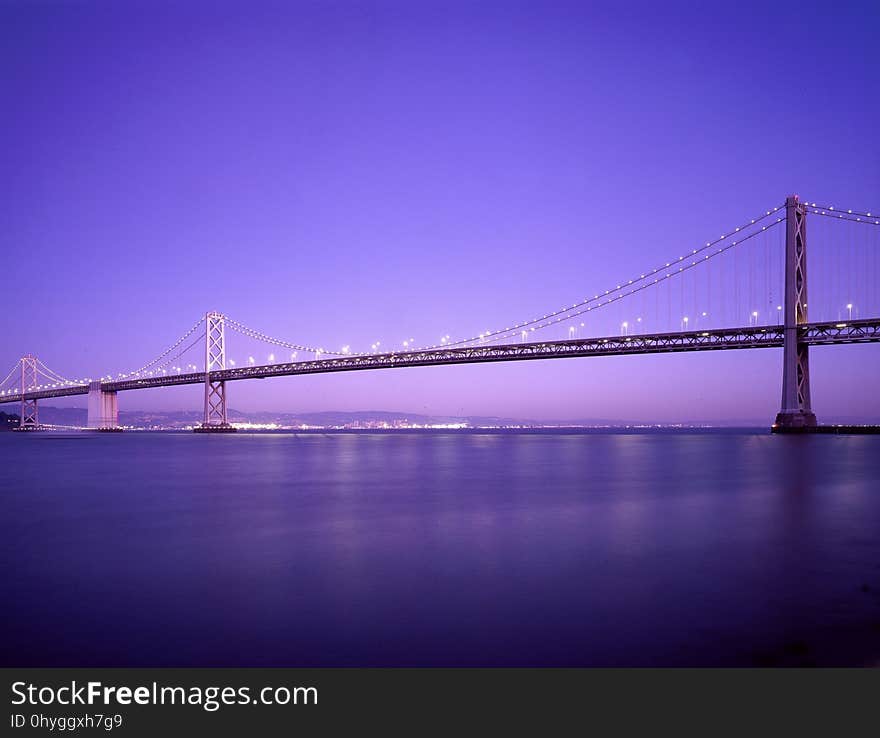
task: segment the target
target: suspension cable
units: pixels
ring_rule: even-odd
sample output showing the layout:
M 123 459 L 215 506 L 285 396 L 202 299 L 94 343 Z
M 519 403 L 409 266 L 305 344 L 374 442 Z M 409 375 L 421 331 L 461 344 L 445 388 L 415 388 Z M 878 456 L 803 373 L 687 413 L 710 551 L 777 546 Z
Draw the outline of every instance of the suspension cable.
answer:
M 198 329 L 201 324 L 205 321 L 205 317 L 202 317 L 184 334 L 173 344 L 151 361 L 136 370 L 122 375 L 124 376 L 139 375 L 160 361 L 164 358 L 188 338 L 194 332 Z
M 206 334 L 204 332 L 199 336 L 185 348 L 181 350 L 176 354 L 168 359 L 160 365 L 153 367 L 147 374 L 151 375 L 156 372 L 162 371 L 167 366 L 178 359 L 200 343 L 204 339 Z
M 328 351 L 319 347 L 312 347 L 294 343 L 281 339 L 275 338 L 247 326 L 236 320 L 224 315 L 224 319 L 227 325 L 233 330 L 241 334 L 259 341 L 278 346 L 298 351 L 309 352 L 339 356 L 352 355 L 345 352 Z
M 837 220 L 841 220 L 872 225 L 880 225 L 880 216 L 877 214 L 871 215 L 871 213 L 858 213 L 850 211 L 843 212 L 839 210 L 815 208 L 811 205 L 808 212 Z
M 37 357 L 36 361 L 38 365 L 42 369 L 42 373 L 49 378 L 63 383 L 72 384 L 75 383 L 51 369 Z
M 0 383 L 0 387 L 8 381 L 20 368 L 21 360 L 19 360 L 13 367 L 4 379 Z
M 698 260 L 683 265 L 648 283 L 633 287 L 631 290 L 613 295 L 606 300 L 594 305 L 583 307 L 566 315 L 555 317 L 534 326 L 533 330 L 539 330 L 601 308 L 666 281 L 715 257 L 772 228 L 786 219 L 779 218 L 771 224 L 749 234 L 736 241 L 731 242 Z M 483 343 L 494 342 L 503 338 L 513 338 L 520 329 L 514 326 L 482 338 Z M 421 351 L 449 347 L 465 341 L 431 346 L 417 350 Z
M 494 340 L 493 336 L 535 326 L 535 330 L 551 325 L 581 314 L 586 311 L 571 312 L 596 302 L 602 304 L 602 298 L 638 284 L 689 258 L 702 253 L 725 240 L 756 225 L 785 206 L 777 206 L 744 224 L 692 251 L 687 256 L 683 255 L 629 280 L 624 281 L 612 288 L 567 307 L 549 313 L 539 318 L 524 321 L 498 331 L 488 331 L 482 334 L 459 340 L 426 346 L 415 350 L 427 350 L 490 340 Z M 563 317 L 538 326 L 540 322 L 563 316 Z M 740 243 L 747 239 L 743 238 L 733 243 Z M 661 281 L 655 279 L 650 285 Z M 727 250 L 726 248 L 716 253 Z
M 807 207 L 823 211 L 827 211 L 834 215 L 839 215 L 837 214 L 859 216 L 869 218 L 877 218 L 879 214 L 876 212 L 863 212 L 851 209 L 834 208 L 834 206 L 826 205 L 818 205 L 815 202 L 811 203 L 807 202 L 803 204 Z M 822 212 L 823 215 L 827 213 Z

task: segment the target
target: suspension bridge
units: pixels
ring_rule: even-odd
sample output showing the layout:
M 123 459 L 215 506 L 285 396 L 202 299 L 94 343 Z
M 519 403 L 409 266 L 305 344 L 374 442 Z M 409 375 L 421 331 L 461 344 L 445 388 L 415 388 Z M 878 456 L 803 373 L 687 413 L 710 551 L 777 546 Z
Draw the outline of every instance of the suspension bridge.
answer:
M 811 346 L 880 342 L 880 214 L 805 201 L 794 195 L 730 231 L 592 295 L 539 316 L 459 339 L 446 334 L 435 343 L 417 347 L 411 338 L 397 350 L 384 350 L 378 341 L 360 352 L 347 345 L 335 351 L 269 336 L 219 312 L 209 312 L 157 357 L 132 371 L 68 380 L 32 354 L 24 355 L 0 383 L 0 403 L 19 403 L 21 430 L 39 431 L 38 402 L 47 398 L 88 395 L 88 428 L 105 431 L 119 430 L 117 393 L 141 389 L 194 384 L 204 385 L 204 416 L 198 432 L 234 432 L 227 418 L 227 384 L 234 381 L 296 375 L 426 366 L 598 356 L 766 348 L 782 348 L 782 398 L 773 428 L 779 431 L 805 431 L 818 426 L 811 404 L 809 358 Z M 274 353 L 262 364 L 250 356 L 242 363 L 228 357 L 227 329 L 245 340 L 289 351 L 289 360 L 277 361 Z M 807 215 L 811 221 L 810 271 L 814 277 L 808 302 Z M 183 360 L 195 352 L 203 356 L 203 368 Z

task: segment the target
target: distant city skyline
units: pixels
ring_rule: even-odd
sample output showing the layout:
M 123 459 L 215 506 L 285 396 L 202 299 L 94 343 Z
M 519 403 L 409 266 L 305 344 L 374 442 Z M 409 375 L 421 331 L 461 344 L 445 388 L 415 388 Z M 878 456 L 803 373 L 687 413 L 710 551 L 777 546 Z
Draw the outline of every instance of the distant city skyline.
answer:
M 464 414 L 439 415 L 425 414 L 412 411 L 387 411 L 379 409 L 350 411 L 285 412 L 266 410 L 248 412 L 229 408 L 229 421 L 238 427 L 261 426 L 275 426 L 279 428 L 313 427 L 318 428 L 355 428 L 366 429 L 383 427 L 404 429 L 412 427 L 441 426 L 450 429 L 462 428 L 531 427 L 540 428 L 567 427 L 597 428 L 604 427 L 622 428 L 647 426 L 678 427 L 756 428 L 767 426 L 766 418 L 754 417 L 725 418 L 723 422 L 713 423 L 685 418 L 675 421 L 650 421 L 621 417 L 545 418 L 541 419 L 505 416 L 484 416 Z M 119 413 L 119 426 L 142 429 L 155 426 L 161 429 L 189 428 L 202 422 L 202 410 L 198 408 L 143 410 L 133 406 Z M 84 428 L 87 424 L 86 408 L 52 405 L 47 402 L 41 405 L 40 422 L 46 429 L 76 427 Z M 857 423 L 858 419 L 842 416 L 830 416 L 823 419 L 828 423 L 837 424 Z M 0 412 L 0 417 L 17 417 L 14 406 L 5 406 Z
M 682 6 L 616 8 L 563 3 L 208 4 L 10 3 L 0 8 L 0 54 L 8 74 L 0 80 L 6 98 L 16 103 L 0 124 L 7 195 L 0 207 L 7 250 L 0 363 L 3 374 L 27 351 L 70 378 L 130 371 L 157 355 L 208 310 L 216 309 L 276 336 L 312 345 L 361 350 L 468 336 L 559 308 L 782 202 L 787 194 L 880 210 L 880 168 L 874 128 L 880 106 L 866 90 L 876 64 L 873 35 L 880 10 L 865 3 L 828 10 L 807 4 L 782 22 L 756 3 L 696 14 Z M 550 419 L 621 418 L 645 422 L 726 422 L 730 418 L 772 418 L 779 405 L 781 350 L 602 358 L 395 370 L 231 383 L 230 406 L 245 411 L 309 412 L 369 410 Z M 880 346 L 818 347 L 811 352 L 814 410 L 821 417 L 879 418 Z M 121 409 L 200 409 L 201 390 L 185 386 L 121 395 Z M 238 362 L 258 349 L 230 344 Z M 52 403 L 85 406 L 83 397 Z

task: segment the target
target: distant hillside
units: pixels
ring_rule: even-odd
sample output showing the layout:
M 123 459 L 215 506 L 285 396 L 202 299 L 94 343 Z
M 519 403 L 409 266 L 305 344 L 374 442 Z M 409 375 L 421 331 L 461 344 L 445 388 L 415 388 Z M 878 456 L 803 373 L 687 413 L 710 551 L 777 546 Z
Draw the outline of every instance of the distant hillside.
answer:
M 8 414 L 4 412 L 0 412 L 0 431 L 8 431 L 18 427 L 20 419 L 18 415 L 14 414 Z
M 262 411 L 245 413 L 231 408 L 228 413 L 229 422 L 247 422 L 261 424 L 275 423 L 287 426 L 309 425 L 322 426 L 338 426 L 350 424 L 366 424 L 407 422 L 411 424 L 440 424 L 463 423 L 470 425 L 499 425 L 532 424 L 528 421 L 505 418 L 477 416 L 436 416 L 421 414 L 384 411 L 325 412 L 293 413 Z M 201 410 L 152 411 L 134 410 L 119 410 L 119 424 L 137 427 L 169 427 L 190 425 L 200 422 L 203 414 Z M 84 426 L 88 420 L 85 408 L 61 408 L 41 405 L 39 410 L 41 423 L 65 426 Z
M 435 415 L 377 410 L 363 411 L 333 411 L 294 413 L 265 411 L 247 412 L 230 409 L 228 413 L 229 420 L 234 423 L 275 424 L 282 426 L 355 427 L 367 427 L 405 425 L 445 425 L 462 424 L 472 427 L 522 426 L 527 427 L 558 427 L 562 426 L 615 427 L 654 424 L 692 426 L 723 425 L 729 427 L 765 427 L 770 420 L 733 419 L 723 424 L 684 420 L 677 423 L 659 421 L 600 418 L 588 418 L 572 420 L 539 420 L 496 416 L 467 416 Z M 200 409 L 186 410 L 120 410 L 119 419 L 121 425 L 139 428 L 175 428 L 189 426 L 201 422 L 203 415 Z M 40 404 L 39 415 L 41 423 L 60 426 L 84 427 L 87 423 L 86 408 L 60 408 Z M 826 423 L 857 423 L 865 420 L 827 417 Z M 19 419 L 13 415 L 14 423 Z

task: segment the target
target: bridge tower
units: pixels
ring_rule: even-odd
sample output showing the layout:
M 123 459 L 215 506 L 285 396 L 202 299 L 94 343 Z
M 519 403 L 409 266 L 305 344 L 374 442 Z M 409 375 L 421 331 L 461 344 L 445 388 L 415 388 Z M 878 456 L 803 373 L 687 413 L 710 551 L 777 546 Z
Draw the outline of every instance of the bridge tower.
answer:
M 808 304 L 807 297 L 806 205 L 800 202 L 798 196 L 793 195 L 786 198 L 786 233 L 785 252 L 783 380 L 781 409 L 776 418 L 774 428 L 803 428 L 817 426 L 816 417 L 811 408 L 808 345 L 800 341 L 800 326 L 808 322 L 807 313 Z
M 36 390 L 38 383 L 37 358 L 30 354 L 23 357 L 20 361 L 22 399 L 21 404 L 19 430 L 26 431 L 39 430 L 37 399 L 24 399 L 25 392 Z
M 235 428 L 228 423 L 225 381 L 216 381 L 212 379 L 212 372 L 225 369 L 225 319 L 222 313 L 212 311 L 206 314 L 206 342 L 204 419 L 202 425 L 194 428 L 194 432 L 235 432 Z

